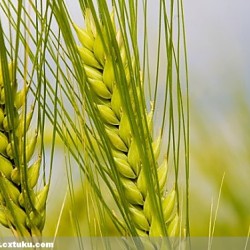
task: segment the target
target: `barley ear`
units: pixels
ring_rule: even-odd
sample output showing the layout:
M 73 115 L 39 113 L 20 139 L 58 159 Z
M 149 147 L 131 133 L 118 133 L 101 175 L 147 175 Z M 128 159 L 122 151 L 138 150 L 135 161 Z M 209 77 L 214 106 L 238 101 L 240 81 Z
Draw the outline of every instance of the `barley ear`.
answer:
M 28 90 L 26 85 L 19 91 L 17 91 L 17 84 L 13 80 L 10 72 L 10 78 L 11 82 L 7 83 L 11 91 L 12 99 L 14 102 L 11 107 L 8 101 L 9 95 L 5 95 L 7 87 L 3 79 L 1 69 L 0 71 L 0 90 L 1 94 L 0 115 L 0 223 L 11 230 L 15 236 L 20 237 L 41 236 L 44 224 L 45 216 L 45 206 L 48 193 L 48 187 L 46 186 L 46 195 L 41 195 L 44 191 L 35 195 L 34 189 L 36 188 L 40 174 L 41 157 L 34 161 L 33 157 L 36 151 L 38 134 L 37 131 L 31 138 L 25 134 L 29 133 L 29 127 L 33 116 L 34 108 L 32 105 L 30 112 L 25 116 L 24 110 Z M 12 73 L 13 63 L 9 63 L 9 71 Z M 11 116 L 9 109 L 13 111 Z M 32 216 L 32 214 L 37 216 Z
M 132 84 L 132 76 L 136 72 L 129 72 L 128 63 L 124 42 L 122 38 L 121 31 L 113 29 L 116 34 L 117 41 L 113 41 L 106 44 L 102 44 L 101 36 L 97 32 L 90 9 L 86 9 L 85 19 L 86 29 L 82 29 L 74 25 L 77 35 L 82 45 L 79 49 L 79 54 L 82 60 L 87 78 L 87 82 L 92 92 L 96 97 L 96 112 L 105 129 L 105 132 L 110 143 L 116 168 L 122 185 L 132 221 L 138 234 L 145 236 L 164 236 L 161 224 L 164 224 L 165 233 L 172 235 L 176 235 L 179 225 L 178 214 L 175 209 L 177 204 L 174 190 L 165 195 L 167 178 L 167 162 L 166 158 L 157 170 L 157 176 L 154 180 L 154 189 L 157 194 L 157 186 L 160 189 L 162 213 L 165 222 L 159 222 L 159 218 L 153 215 L 154 206 L 149 196 L 147 179 L 145 174 L 146 170 L 140 155 L 142 145 L 138 144 L 132 127 L 129 120 L 131 114 L 127 113 L 127 109 L 121 97 L 125 93 L 121 93 L 121 87 L 115 73 L 125 72 L 129 96 L 134 114 L 139 108 L 144 114 L 150 134 L 146 139 L 150 144 L 153 152 L 152 162 L 152 166 L 158 166 L 158 159 L 161 149 L 161 134 L 155 141 L 152 134 L 153 128 L 153 109 L 148 112 L 142 107 L 146 107 L 146 103 L 141 103 L 144 99 L 140 90 L 139 86 L 143 84 L 142 76 L 135 84 L 136 94 L 139 101 L 139 107 L 136 106 Z M 108 51 L 112 51 L 114 43 L 117 43 L 120 50 L 120 58 L 122 59 L 123 65 L 118 64 L 118 58 L 113 58 L 103 48 L 109 47 Z M 132 66 L 133 71 L 136 69 L 133 61 Z M 105 103 L 101 100 L 105 97 Z M 135 114 L 135 120 L 138 119 Z M 103 27 L 102 23 L 99 27 Z M 118 191 L 116 192 L 119 197 Z

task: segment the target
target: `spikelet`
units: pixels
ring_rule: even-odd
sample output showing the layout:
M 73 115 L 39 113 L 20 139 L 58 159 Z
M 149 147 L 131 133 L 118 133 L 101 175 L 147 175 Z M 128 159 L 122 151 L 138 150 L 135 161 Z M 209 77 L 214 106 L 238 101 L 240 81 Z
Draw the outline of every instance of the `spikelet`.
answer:
M 0 90 L 1 94 L 0 113 L 0 224 L 12 230 L 14 235 L 20 237 L 24 237 L 37 236 L 41 235 L 45 218 L 45 207 L 48 191 L 48 187 L 35 194 L 34 189 L 38 182 L 40 172 L 41 156 L 33 163 L 31 162 L 34 154 L 37 142 L 37 132 L 32 138 L 26 137 L 26 145 L 24 145 L 24 140 L 33 116 L 34 108 L 33 106 L 30 111 L 25 117 L 23 110 L 27 92 L 27 86 L 17 92 L 17 84 L 12 82 L 10 84 L 14 102 L 12 107 L 14 116 L 11 118 L 6 104 L 5 87 L 0 69 Z M 9 67 L 10 72 L 12 72 L 13 65 L 10 62 Z M 31 214 L 36 214 L 36 218 L 32 217 Z M 36 221 L 33 224 L 32 220 Z
M 154 215 L 152 205 L 148 193 L 148 183 L 146 183 L 145 172 L 139 151 L 140 147 L 134 137 L 126 110 L 121 100 L 121 95 L 115 73 L 115 68 L 116 58 L 112 58 L 106 54 L 101 36 L 97 32 L 90 9 L 87 9 L 85 17 L 86 29 L 81 29 L 74 23 L 74 27 L 82 47 L 79 47 L 79 54 L 82 60 L 87 77 L 87 81 L 94 96 L 96 96 L 96 105 L 99 116 L 104 125 L 106 133 L 111 145 L 115 164 L 120 175 L 120 179 L 124 189 L 124 193 L 127 200 L 131 218 L 134 223 L 138 235 L 147 236 L 163 236 L 161 224 Z M 158 185 L 154 184 L 155 188 L 159 186 L 162 203 L 162 215 L 164 215 L 165 231 L 175 236 L 179 222 L 176 210 L 176 199 L 174 190 L 165 195 L 165 191 L 167 179 L 167 162 L 166 158 L 157 170 L 157 177 Z M 146 105 L 136 107 L 130 82 L 132 75 L 128 66 L 126 52 L 122 38 L 121 32 L 117 30 L 116 37 L 128 85 L 128 91 L 131 96 L 132 107 L 135 112 L 139 109 L 146 114 L 148 130 L 152 135 L 153 112 L 152 108 L 148 113 L 142 107 Z M 147 139 L 151 144 L 154 156 L 155 166 L 159 166 L 157 160 L 160 154 L 161 142 L 161 135 L 154 142 L 152 137 Z M 140 82 L 137 84 L 136 89 L 139 101 L 143 100 L 139 86 L 144 82 L 141 76 Z M 105 33 L 103 30 L 103 37 L 105 42 Z M 101 24 L 101 29 L 105 30 Z M 106 44 L 108 47 L 113 45 Z

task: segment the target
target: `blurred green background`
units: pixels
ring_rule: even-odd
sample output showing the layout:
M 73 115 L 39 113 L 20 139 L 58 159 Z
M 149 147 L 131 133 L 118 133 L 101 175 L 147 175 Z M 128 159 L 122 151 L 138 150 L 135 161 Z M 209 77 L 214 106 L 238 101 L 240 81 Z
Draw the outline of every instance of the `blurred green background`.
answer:
M 190 182 L 191 188 L 190 194 L 191 230 L 192 235 L 204 236 L 208 234 L 210 215 L 210 210 L 212 199 L 215 209 L 223 175 L 225 175 L 214 234 L 220 236 L 246 236 L 250 225 L 250 184 L 249 180 L 250 174 L 250 75 L 249 67 L 250 63 L 250 18 L 249 14 L 250 8 L 250 3 L 242 0 L 238 1 L 204 1 L 190 0 L 185 5 L 186 27 L 189 61 L 191 116 L 191 141 L 190 145 L 191 165 L 191 178 Z
M 250 223 L 250 137 L 250 72 L 249 68 L 250 62 L 250 2 L 242 0 L 237 1 L 229 0 L 218 1 L 214 0 L 206 1 L 190 0 L 184 2 L 187 43 L 190 90 L 190 203 L 190 223 L 192 236 L 207 236 L 209 232 L 209 222 L 213 221 L 220 191 L 220 187 L 224 176 L 215 227 L 214 236 L 247 236 Z M 71 225 L 73 213 L 69 205 L 70 199 L 66 199 L 64 205 L 64 199 L 67 192 L 67 179 L 63 147 L 58 146 L 55 157 L 52 184 L 48 201 L 47 218 L 44 234 L 49 236 L 53 235 L 58 225 L 58 235 L 69 236 L 74 234 L 76 227 Z M 78 219 L 86 222 L 86 214 L 91 212 L 86 210 L 87 199 L 83 197 L 82 190 L 76 180 L 76 199 Z M 153 18 L 148 26 L 150 38 L 155 36 L 154 28 L 156 23 Z M 88 223 L 84 223 L 81 229 L 83 234 L 89 234 Z M 76 23 L 82 24 L 82 17 L 78 15 L 74 15 Z M 6 235 L 11 233 L 1 228 L 1 235 Z M 113 227 L 107 228 L 107 233 L 113 233 Z M 154 0 L 149 2 L 153 12 Z M 78 168 L 75 168 L 75 176 L 79 176 Z M 73 9 L 74 1 L 68 1 Z M 213 205 L 213 211 L 211 215 L 211 205 Z M 155 15 L 149 13 L 150 18 Z

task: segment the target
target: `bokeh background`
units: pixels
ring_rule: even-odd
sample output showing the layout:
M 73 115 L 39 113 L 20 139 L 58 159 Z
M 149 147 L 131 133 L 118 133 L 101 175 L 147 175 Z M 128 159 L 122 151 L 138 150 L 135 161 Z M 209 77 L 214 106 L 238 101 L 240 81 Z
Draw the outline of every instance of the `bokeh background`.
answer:
M 190 216 L 191 236 L 207 236 L 209 232 L 209 223 L 215 221 L 214 236 L 247 236 L 250 224 L 250 114 L 250 2 L 245 0 L 211 0 L 207 1 L 189 0 L 184 2 L 185 22 L 187 42 L 190 94 L 190 190 Z M 56 230 L 58 235 L 69 236 L 74 234 L 74 230 L 70 222 L 72 218 L 72 212 L 68 204 L 70 199 L 66 198 L 67 192 L 67 177 L 66 173 L 63 146 L 58 144 L 55 157 L 52 184 L 48 201 L 47 215 L 48 219 L 45 228 L 45 235 L 52 236 Z M 86 220 L 86 205 L 81 193 L 76 193 L 76 201 L 79 202 L 78 206 L 79 220 Z M 153 14 L 155 1 L 151 0 L 149 4 L 151 22 L 149 22 L 149 37 L 155 37 L 156 20 Z M 74 19 L 77 23 L 82 24 L 82 19 L 78 8 L 74 7 L 74 1 L 67 1 L 74 14 Z M 10 232 L 1 228 L 1 235 L 6 235 Z M 218 205 L 217 215 L 215 218 L 217 205 Z M 221 196 L 217 202 L 221 190 Z M 112 227 L 107 230 L 113 231 Z
M 190 145 L 191 161 L 191 198 L 190 202 L 191 218 L 191 234 L 201 236 L 208 235 L 211 205 L 213 200 L 213 207 L 215 212 L 221 183 L 224 177 L 214 234 L 218 236 L 246 236 L 250 223 L 250 184 L 249 180 L 250 174 L 250 129 L 250 72 L 249 68 L 250 62 L 250 18 L 249 14 L 250 8 L 250 2 L 242 0 L 238 1 L 227 0 L 215 1 L 217 0 L 203 1 L 191 0 L 185 3 L 185 9 L 187 42 L 189 61 L 191 116 L 191 141 Z

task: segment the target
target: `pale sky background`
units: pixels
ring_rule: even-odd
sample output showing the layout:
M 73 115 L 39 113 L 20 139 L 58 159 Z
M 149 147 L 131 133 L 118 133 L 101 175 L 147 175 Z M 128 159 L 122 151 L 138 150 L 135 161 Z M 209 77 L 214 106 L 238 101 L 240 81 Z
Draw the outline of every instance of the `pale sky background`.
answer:
M 250 63 L 250 1 L 244 0 L 232 1 L 234 0 L 209 0 L 205 1 L 193 0 L 183 0 L 185 15 L 185 19 L 187 42 L 189 64 L 190 86 L 190 97 L 195 99 L 201 104 L 200 107 L 208 108 L 208 104 L 213 108 L 221 98 L 227 98 L 227 88 L 228 84 L 232 84 L 236 85 L 240 83 L 247 87 L 250 93 L 250 70 L 248 70 Z M 158 1 L 148 0 L 148 13 L 149 19 L 148 24 L 149 32 L 149 36 L 157 39 L 156 35 L 157 27 L 157 14 Z M 77 6 L 75 1 L 65 0 L 73 13 L 73 18 L 76 23 L 83 25 L 83 20 L 80 10 Z M 3 19 L 3 27 L 8 27 L 5 24 L 6 19 Z M 213 99 L 213 104 L 209 101 Z
M 189 66 L 191 93 L 191 98 L 193 97 L 202 104 L 203 102 L 207 105 L 211 105 L 211 109 L 215 108 L 215 105 L 219 104 L 220 99 L 228 99 L 229 90 L 228 86 L 232 84 L 236 86 L 242 84 L 246 87 L 250 94 L 250 73 L 249 69 L 250 61 L 250 6 L 250 2 L 245 0 L 234 1 L 232 0 L 212 0 L 206 1 L 190 0 L 184 2 L 185 6 L 186 26 L 188 52 L 189 58 Z

